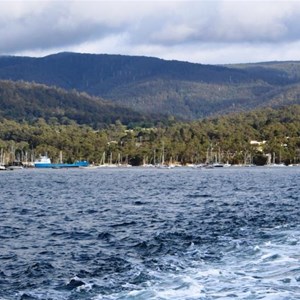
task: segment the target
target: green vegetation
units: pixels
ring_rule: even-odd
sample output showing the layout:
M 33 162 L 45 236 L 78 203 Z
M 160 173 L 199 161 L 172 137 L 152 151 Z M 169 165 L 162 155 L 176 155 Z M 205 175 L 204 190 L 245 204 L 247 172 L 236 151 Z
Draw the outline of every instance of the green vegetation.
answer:
M 104 153 L 115 162 L 121 157 L 122 161 L 128 160 L 132 165 L 140 165 L 144 161 L 150 163 L 157 162 L 161 159 L 163 150 L 166 161 L 177 161 L 183 164 L 198 163 L 221 156 L 222 161 L 236 164 L 253 162 L 263 165 L 267 159 L 265 154 L 269 153 L 276 157 L 277 162 L 300 163 L 300 62 L 279 62 L 223 66 L 212 66 L 144 57 L 133 57 L 117 55 L 83 55 L 72 53 L 62 53 L 42 58 L 10 57 L 0 57 L 0 78 L 7 80 L 0 82 L 0 139 L 1 159 L 6 162 L 16 160 L 30 160 L 46 152 L 54 161 L 58 160 L 60 151 L 67 163 L 81 158 L 98 164 Z M 264 143 L 249 144 L 253 140 Z M 17 82 L 8 80 L 22 80 Z
M 99 101 L 103 107 L 104 101 L 95 97 L 89 107 L 85 107 L 78 103 L 81 112 L 72 104 L 73 109 L 69 112 L 67 117 L 73 119 L 82 124 L 115 122 L 118 118 L 125 124 L 129 123 L 124 116 L 133 117 L 132 110 L 136 112 L 136 119 L 140 115 L 151 114 L 152 118 L 156 115 L 161 114 L 178 117 L 185 120 L 189 120 L 235 112 L 242 112 L 264 107 L 278 107 L 282 105 L 300 104 L 300 62 L 277 62 L 220 66 L 206 65 L 175 61 L 168 61 L 156 58 L 115 55 L 99 55 L 68 53 L 61 53 L 41 58 L 15 57 L 0 57 L 0 78 L 14 81 L 21 80 L 59 87 L 70 91 L 75 90 L 108 100 L 112 103 L 122 105 L 124 114 L 120 114 L 116 107 L 111 108 L 116 113 L 106 118 L 102 112 L 99 121 L 94 119 L 89 112 L 95 107 L 95 102 Z M 124 110 L 124 106 L 131 109 L 131 113 Z M 38 117 L 47 119 L 47 117 L 38 113 Z M 82 107 L 85 111 L 83 115 Z
M 110 103 L 99 98 L 89 96 L 85 93 L 80 93 L 76 91 L 67 91 L 60 88 L 50 87 L 40 84 L 24 82 L 0 81 L 0 118 L 10 119 L 18 121 L 25 121 L 31 123 L 41 118 L 50 124 L 69 124 L 73 123 L 82 124 L 86 124 L 94 128 L 100 128 L 116 121 L 119 120 L 125 124 L 148 123 L 163 118 L 159 115 L 155 116 L 150 115 L 146 116 L 123 106 Z
M 46 153 L 55 161 L 59 156 L 59 152 L 63 151 L 64 160 L 69 162 L 79 159 L 85 159 L 91 162 L 99 163 L 104 152 L 108 156 L 112 153 L 113 161 L 117 161 L 119 155 L 134 165 L 141 165 L 144 159 L 153 164 L 154 156 L 157 162 L 162 154 L 163 145 L 166 161 L 175 160 L 184 164 L 205 162 L 208 149 L 211 154 L 221 153 L 223 161 L 233 163 L 244 163 L 247 158 L 251 157 L 258 163 L 265 163 L 265 158 L 262 153 L 276 153 L 277 163 L 279 158 L 286 163 L 300 163 L 300 105 L 294 105 L 278 109 L 265 109 L 252 112 L 202 120 L 189 123 L 181 123 L 170 120 L 168 126 L 162 124 L 152 128 L 137 127 L 129 129 L 119 121 L 104 128 L 96 130 L 89 126 L 76 124 L 58 124 L 49 119 L 47 123 L 42 117 L 30 123 L 26 121 L 19 122 L 2 118 L 0 125 L 0 144 L 1 154 L 8 160 L 18 159 L 23 160 Z M 266 141 L 261 152 L 256 146 L 250 145 L 250 140 Z

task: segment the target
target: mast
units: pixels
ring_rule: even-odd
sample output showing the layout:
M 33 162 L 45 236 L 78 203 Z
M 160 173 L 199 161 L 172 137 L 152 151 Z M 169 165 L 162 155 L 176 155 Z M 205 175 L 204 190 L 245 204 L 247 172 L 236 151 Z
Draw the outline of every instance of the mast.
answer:
M 162 142 L 162 159 L 161 164 L 164 165 L 165 163 L 164 149 L 164 142 Z
M 62 165 L 63 161 L 62 150 L 61 152 L 60 150 L 59 161 Z

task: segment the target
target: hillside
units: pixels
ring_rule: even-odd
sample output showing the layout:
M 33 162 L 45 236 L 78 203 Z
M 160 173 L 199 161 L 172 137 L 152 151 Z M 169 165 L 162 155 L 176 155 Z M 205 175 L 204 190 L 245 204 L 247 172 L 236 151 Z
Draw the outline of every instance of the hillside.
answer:
M 237 65 L 218 66 L 197 64 L 177 61 L 168 61 L 156 58 L 115 55 L 101 55 L 66 53 L 60 53 L 40 58 L 18 57 L 0 57 L 0 79 L 32 81 L 48 85 L 53 85 L 69 90 L 75 89 L 128 107 L 145 114 L 155 114 L 160 113 L 177 116 L 186 119 L 195 119 L 217 114 L 251 110 L 259 107 L 270 106 L 281 106 L 287 104 L 298 104 L 300 100 L 299 88 L 300 84 L 300 62 L 277 62 Z
M 53 87 L 49 87 L 45 85 L 22 82 L 0 81 L 0 117 L 13 120 L 33 122 L 39 118 L 43 118 L 48 122 L 54 122 L 60 124 L 67 124 L 72 121 L 81 124 L 86 124 L 98 128 L 104 125 L 113 123 L 118 120 L 125 124 L 139 122 L 137 123 L 145 122 L 151 118 L 151 121 L 155 120 L 155 117 L 147 117 L 130 109 L 114 104 L 106 102 L 99 98 L 92 97 L 84 93 L 79 93 L 75 91 L 66 91 L 60 88 Z
M 292 105 L 277 109 L 260 109 L 245 113 L 239 113 L 189 122 L 175 122 L 171 124 L 148 128 L 136 127 L 130 130 L 119 122 L 98 130 L 92 128 L 88 126 L 80 126 L 75 123 L 62 125 L 51 122 L 46 123 L 41 120 L 34 122 L 17 122 L 12 120 L 0 119 L 0 149 L 3 158 L 20 160 L 46 153 L 55 161 L 59 158 L 60 151 L 63 151 L 64 159 L 70 163 L 81 157 L 91 162 L 100 163 L 105 152 L 107 157 L 111 157 L 113 162 L 129 162 L 134 165 L 140 165 L 144 162 L 153 163 L 158 162 L 163 153 L 166 162 L 177 161 L 183 164 L 190 163 L 204 163 L 208 157 L 208 149 L 212 158 L 218 155 L 222 161 L 237 164 L 248 163 L 252 161 L 258 164 L 264 164 L 268 160 L 265 154 L 270 153 L 277 158 L 277 162 L 294 163 L 300 164 L 300 105 Z M 251 140 L 266 141 L 260 148 L 250 143 Z

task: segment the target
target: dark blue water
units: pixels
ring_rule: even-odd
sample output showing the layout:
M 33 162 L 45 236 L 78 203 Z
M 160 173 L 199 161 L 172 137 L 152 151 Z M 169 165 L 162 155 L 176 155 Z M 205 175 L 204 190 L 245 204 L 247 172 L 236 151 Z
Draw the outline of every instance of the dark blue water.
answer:
M 25 170 L 0 173 L 0 299 L 90 299 L 94 300 L 109 299 L 300 299 L 300 167 L 282 168 L 233 168 L 206 170 L 177 168 L 169 170 L 153 169 L 40 170 Z

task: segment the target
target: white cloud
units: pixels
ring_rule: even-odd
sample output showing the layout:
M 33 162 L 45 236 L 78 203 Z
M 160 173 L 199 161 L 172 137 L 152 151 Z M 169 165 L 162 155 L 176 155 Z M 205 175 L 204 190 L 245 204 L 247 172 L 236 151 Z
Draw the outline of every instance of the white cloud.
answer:
M 245 2 L 247 3 L 224 2 L 220 5 L 219 22 L 215 22 L 219 30 L 216 29 L 216 37 L 224 41 L 259 42 L 278 42 L 282 40 L 289 39 L 289 30 L 287 21 L 293 19 L 298 19 L 299 15 L 297 12 L 300 8 L 300 3 L 284 1 L 271 3 L 261 1 L 263 2 Z M 300 38 L 299 34 L 296 38 Z
M 42 55 L 60 51 L 65 51 L 155 56 L 168 59 L 174 59 L 207 63 L 226 63 L 240 59 L 241 62 L 271 60 L 300 59 L 297 49 L 300 39 L 300 33 L 297 29 L 300 24 L 300 1 L 265 1 L 251 0 L 229 1 L 224 0 L 206 1 L 166 1 L 128 1 L 124 0 L 116 1 L 53 1 L 49 0 L 35 1 L 24 1 L 0 1 L 0 53 L 13 54 Z

